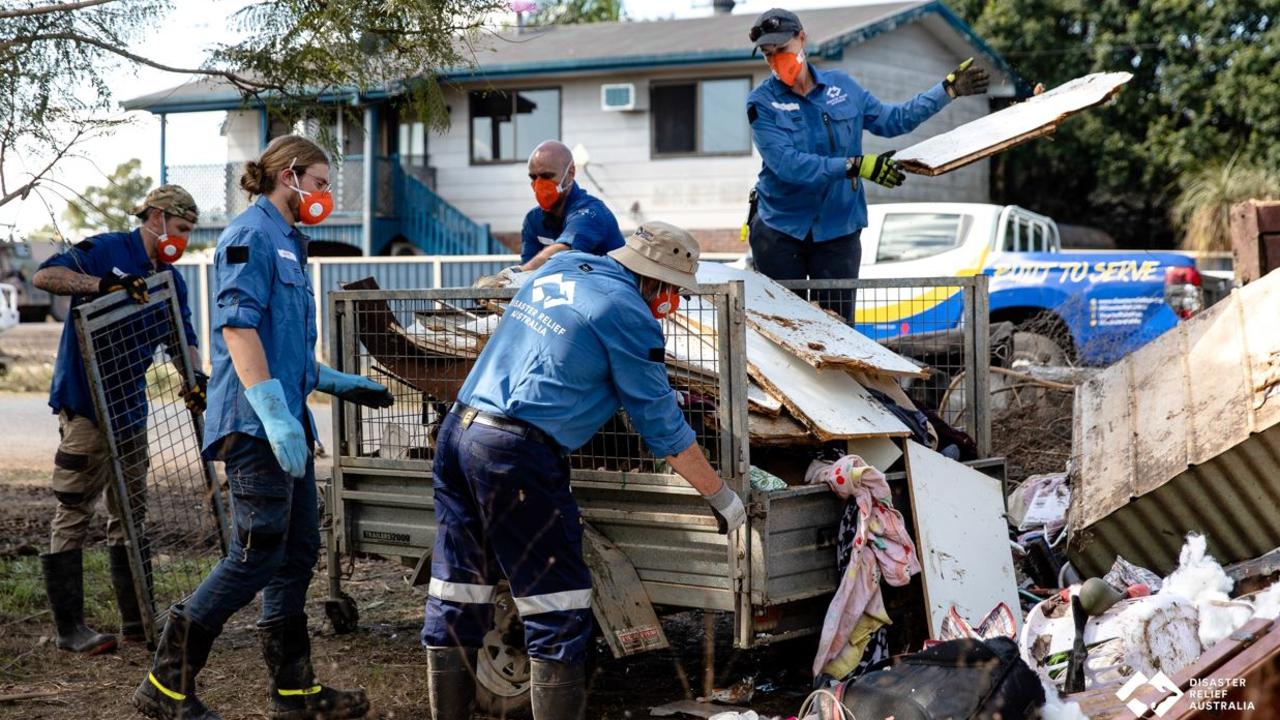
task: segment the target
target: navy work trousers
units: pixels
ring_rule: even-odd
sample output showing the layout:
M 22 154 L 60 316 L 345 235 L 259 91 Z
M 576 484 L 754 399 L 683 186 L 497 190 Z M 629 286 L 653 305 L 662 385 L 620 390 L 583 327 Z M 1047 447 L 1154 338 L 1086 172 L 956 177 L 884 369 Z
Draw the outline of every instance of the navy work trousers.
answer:
M 186 602 L 188 616 L 216 633 L 235 612 L 251 602 L 258 592 L 263 592 L 261 620 L 268 621 L 303 612 L 307 593 L 320 547 L 318 505 L 313 460 L 309 457 L 304 478 L 294 478 L 281 468 L 267 441 L 237 432 L 224 438 L 220 457 L 225 461 L 232 502 L 234 526 L 229 550 Z
M 473 422 L 465 427 L 459 415 L 451 413 L 441 422 L 433 468 L 433 487 L 437 525 L 422 640 L 427 647 L 479 647 L 492 624 L 495 583 L 505 576 L 524 626 L 527 649 L 532 658 L 569 664 L 583 664 L 592 631 L 590 574 L 582 555 L 583 530 L 578 507 L 570 492 L 568 460 L 556 447 L 511 431 Z
M 824 242 L 814 242 L 811 235 L 801 240 L 771 228 L 757 216 L 751 220 L 749 239 L 754 267 L 761 273 L 775 280 L 830 279 L 853 279 L 858 277 L 861 255 L 860 231 Z M 813 290 L 796 293 L 814 301 L 821 307 L 832 311 L 849 321 L 853 320 L 855 293 L 851 290 Z

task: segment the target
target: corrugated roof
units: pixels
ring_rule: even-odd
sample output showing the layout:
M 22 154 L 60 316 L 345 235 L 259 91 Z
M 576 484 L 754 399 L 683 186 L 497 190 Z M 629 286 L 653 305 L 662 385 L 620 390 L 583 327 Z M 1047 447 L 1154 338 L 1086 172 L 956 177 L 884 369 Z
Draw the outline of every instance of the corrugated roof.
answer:
M 535 65 L 590 65 L 602 62 L 648 61 L 660 56 L 751 57 L 752 47 L 747 35 L 755 18 L 754 14 L 710 16 L 690 19 L 555 25 L 526 30 L 522 33 L 506 32 L 490 38 L 476 54 L 476 74 L 488 75 L 505 68 Z M 810 47 L 826 48 L 847 34 L 882 21 L 888 21 L 909 10 L 926 6 L 930 2 L 916 1 L 797 11 L 806 31 Z
M 756 14 L 710 16 L 690 19 L 560 25 L 489 35 L 480 41 L 475 53 L 476 66 L 443 71 L 441 77 L 455 81 L 618 69 L 751 61 L 753 48 L 747 36 Z M 929 15 L 940 17 L 1020 87 L 1024 85 L 1011 68 L 944 4 L 936 0 L 916 1 L 797 11 L 807 33 L 811 55 L 837 58 L 844 48 Z M 236 107 L 241 104 L 240 94 L 226 81 L 202 77 L 172 88 L 123 101 L 124 109 L 147 109 L 157 112 L 185 112 Z M 378 96 L 364 91 L 363 96 Z

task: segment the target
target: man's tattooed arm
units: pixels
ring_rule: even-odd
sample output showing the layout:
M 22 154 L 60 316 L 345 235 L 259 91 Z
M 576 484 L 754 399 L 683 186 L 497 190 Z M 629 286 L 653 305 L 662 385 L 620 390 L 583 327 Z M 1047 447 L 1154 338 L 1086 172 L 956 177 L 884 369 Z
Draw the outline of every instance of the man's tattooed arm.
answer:
M 99 278 L 72 270 L 65 267 L 48 267 L 40 270 L 33 276 L 32 281 L 36 287 L 56 295 L 93 295 L 98 293 L 100 282 Z

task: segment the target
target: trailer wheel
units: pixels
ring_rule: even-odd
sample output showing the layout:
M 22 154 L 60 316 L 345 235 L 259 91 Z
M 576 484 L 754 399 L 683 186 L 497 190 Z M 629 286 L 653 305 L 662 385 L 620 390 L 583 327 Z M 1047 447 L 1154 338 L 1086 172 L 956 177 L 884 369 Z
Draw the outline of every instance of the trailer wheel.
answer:
M 1013 346 L 1012 361 L 1024 360 L 1036 365 L 1064 366 L 1069 364 L 1069 354 L 1054 338 L 1044 334 L 1022 330 L 1014 331 L 1012 342 Z
M 350 634 L 357 629 L 359 622 L 359 612 L 356 603 L 352 597 L 345 592 L 340 592 L 338 600 L 325 600 L 325 612 L 333 627 L 336 634 Z
M 523 626 L 508 587 L 503 582 L 499 585 L 494 607 L 494 626 L 486 635 L 478 654 L 476 672 L 476 705 L 478 710 L 497 718 L 530 718 L 530 662 L 523 641 Z

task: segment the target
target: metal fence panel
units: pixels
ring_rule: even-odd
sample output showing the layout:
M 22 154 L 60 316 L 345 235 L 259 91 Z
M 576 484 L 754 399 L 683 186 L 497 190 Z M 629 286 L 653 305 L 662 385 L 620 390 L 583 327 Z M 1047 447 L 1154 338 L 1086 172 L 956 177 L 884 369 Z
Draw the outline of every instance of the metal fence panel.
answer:
M 989 367 L 987 285 L 985 276 L 946 278 L 863 279 L 781 281 L 783 285 L 852 323 L 856 330 L 890 348 L 925 365 L 931 371 L 928 377 L 911 383 L 904 389 L 921 409 L 935 412 L 948 424 L 971 435 L 982 458 L 990 455 L 990 421 L 985 409 Z
M 191 593 L 227 549 L 227 511 L 211 464 L 200 458 L 203 416 L 189 411 L 179 393 L 195 381 L 172 278 L 168 272 L 149 277 L 150 300 L 140 305 L 120 291 L 75 309 L 75 320 L 98 420 L 113 457 L 113 481 L 108 487 L 123 508 L 131 564 L 148 639 L 154 642 L 169 607 Z
M 434 452 L 433 437 L 513 292 L 464 288 L 414 291 L 350 291 L 331 294 L 335 320 L 330 332 L 337 369 L 369 376 L 387 384 L 397 401 L 390 409 L 371 409 L 340 402 L 333 414 L 336 438 L 333 525 L 345 548 L 413 557 L 429 549 L 435 520 L 423 511 L 432 507 L 430 471 Z M 574 488 L 585 517 L 628 554 L 642 579 L 662 587 L 651 591 L 654 602 L 733 609 L 745 559 L 729 549 L 745 545 L 745 530 L 730 538 L 717 534 L 715 518 L 699 495 L 649 452 L 623 412 L 618 414 L 570 458 Z M 669 349 L 675 348 L 681 360 L 668 366 L 671 385 L 679 395 L 687 418 L 713 467 L 728 482 L 746 496 L 745 417 L 735 418 L 733 397 L 745 415 L 746 372 L 739 353 L 726 368 L 721 349 L 694 328 L 742 328 L 730 319 L 731 309 L 742 302 L 724 286 L 710 286 L 686 300 L 684 323 L 665 322 Z

